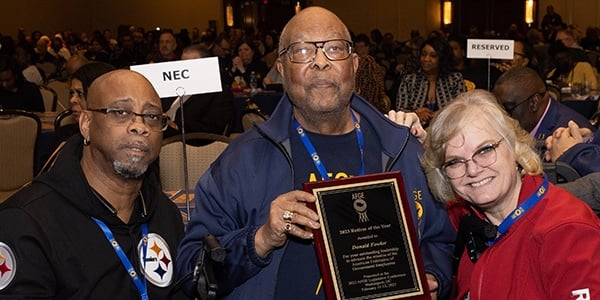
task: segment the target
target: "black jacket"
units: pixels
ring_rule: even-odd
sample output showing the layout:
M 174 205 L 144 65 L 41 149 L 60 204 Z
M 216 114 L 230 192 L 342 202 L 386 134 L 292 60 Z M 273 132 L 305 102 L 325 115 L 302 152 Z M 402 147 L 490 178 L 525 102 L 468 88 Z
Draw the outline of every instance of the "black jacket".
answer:
M 84 177 L 80 164 L 82 149 L 82 139 L 78 134 L 68 141 L 51 170 L 34 180 L 31 185 L 23 189 L 0 206 L 0 265 L 8 266 L 8 270 L 0 268 L 0 298 L 87 299 L 140 299 L 139 293 L 112 247 L 99 227 L 90 217 L 94 217 L 105 222 L 139 274 L 145 272 L 140 268 L 139 247 L 141 239 L 141 223 L 147 223 L 150 234 L 146 259 L 147 288 L 150 299 L 176 299 L 183 298 L 182 294 L 170 295 L 176 280 L 174 262 L 178 244 L 183 234 L 183 222 L 178 208 L 162 193 L 157 174 L 151 170 L 146 173 L 141 192 L 143 196 L 137 201 L 129 224 L 124 223 L 102 203 L 100 196 L 96 196 Z M 145 200 L 146 215 L 142 204 Z M 14 275 L 14 279 L 2 281 Z

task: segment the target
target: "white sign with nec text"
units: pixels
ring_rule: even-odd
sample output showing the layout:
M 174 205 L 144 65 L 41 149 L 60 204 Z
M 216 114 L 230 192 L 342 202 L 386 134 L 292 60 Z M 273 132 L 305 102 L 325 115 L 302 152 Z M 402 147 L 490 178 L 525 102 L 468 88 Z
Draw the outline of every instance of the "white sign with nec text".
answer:
M 513 59 L 514 51 L 514 40 L 481 39 L 467 39 L 467 58 L 500 59 Z
M 188 95 L 216 92 L 222 91 L 221 80 L 218 61 L 218 57 L 203 58 L 165 62 L 130 66 L 131 70 L 140 73 L 149 80 L 161 98 Z

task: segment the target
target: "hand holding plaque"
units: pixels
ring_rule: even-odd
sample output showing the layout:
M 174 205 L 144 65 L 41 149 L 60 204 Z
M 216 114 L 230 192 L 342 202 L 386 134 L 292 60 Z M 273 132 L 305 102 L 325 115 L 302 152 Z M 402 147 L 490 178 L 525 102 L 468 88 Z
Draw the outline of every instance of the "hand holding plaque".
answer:
M 307 204 L 318 212 L 321 229 L 313 231 L 315 244 L 326 295 L 328 299 L 430 299 L 425 275 L 410 210 L 405 195 L 401 174 L 397 172 L 360 176 L 343 179 L 304 183 L 304 189 L 316 196 L 316 202 Z
M 270 207 L 269 216 L 264 225 L 259 228 L 256 234 L 255 243 L 257 254 L 264 257 L 274 249 L 281 246 L 287 241 L 288 235 L 293 235 L 303 239 L 308 239 L 312 238 L 312 234 L 303 228 L 310 228 L 316 230 L 320 228 L 318 221 L 318 217 L 315 212 L 307 207 L 305 204 L 315 202 L 314 196 L 302 191 L 296 190 L 280 195 L 272 202 Z

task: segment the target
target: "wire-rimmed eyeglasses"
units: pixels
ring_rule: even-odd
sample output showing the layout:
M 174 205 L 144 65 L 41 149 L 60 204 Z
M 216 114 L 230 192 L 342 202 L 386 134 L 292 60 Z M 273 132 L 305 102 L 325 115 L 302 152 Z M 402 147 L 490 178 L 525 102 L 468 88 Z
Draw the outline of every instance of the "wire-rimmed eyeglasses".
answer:
M 469 161 L 471 161 L 480 167 L 484 168 L 489 166 L 495 163 L 497 158 L 496 149 L 500 144 L 504 138 L 501 138 L 498 142 L 491 144 L 486 145 L 479 149 L 472 155 L 470 159 L 459 158 L 455 158 L 442 164 L 441 168 L 446 176 L 451 179 L 457 179 L 465 176 L 467 169 L 467 165 Z
M 327 59 L 331 61 L 335 61 L 347 59 L 352 52 L 352 42 L 344 39 L 332 39 L 334 40 L 320 41 L 304 41 L 292 43 L 290 44 L 279 52 L 279 57 L 286 53 L 287 53 L 292 63 L 308 63 L 313 62 L 316 57 L 318 48 L 320 48 Z
M 125 123 L 129 121 L 134 122 L 136 117 L 141 117 L 145 125 L 150 129 L 154 131 L 164 131 L 167 127 L 169 118 L 165 114 L 143 113 L 138 113 L 131 111 L 133 110 L 118 108 L 88 108 L 87 110 L 89 111 L 102 113 L 108 116 L 108 117 L 112 122 L 120 124 Z

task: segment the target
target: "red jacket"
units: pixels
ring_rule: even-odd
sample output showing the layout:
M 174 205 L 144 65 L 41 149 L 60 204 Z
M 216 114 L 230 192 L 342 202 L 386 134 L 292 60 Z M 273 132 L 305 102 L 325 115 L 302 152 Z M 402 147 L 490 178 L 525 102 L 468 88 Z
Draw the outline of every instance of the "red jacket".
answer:
M 551 184 L 544 198 L 513 224 L 506 233 L 496 244 L 485 250 L 477 262 L 473 264 L 464 251 L 460 261 L 457 277 L 455 299 L 463 299 L 468 292 L 471 300 L 486 299 L 600 299 L 600 220 L 586 204 L 567 192 Z M 519 197 L 519 204 L 528 198 L 544 180 L 540 177 L 525 176 Z M 449 212 L 454 226 L 458 224 L 459 217 L 467 212 L 465 205 L 449 205 Z

